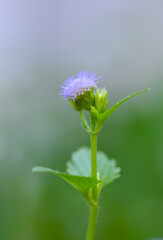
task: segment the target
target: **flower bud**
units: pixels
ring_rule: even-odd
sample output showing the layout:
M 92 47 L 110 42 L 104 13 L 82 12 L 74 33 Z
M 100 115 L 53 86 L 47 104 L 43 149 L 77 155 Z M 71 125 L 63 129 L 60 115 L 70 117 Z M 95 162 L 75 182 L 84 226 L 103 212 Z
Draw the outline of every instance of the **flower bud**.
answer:
M 105 112 L 107 109 L 108 102 L 107 97 L 107 92 L 105 88 L 101 89 L 97 88 L 95 96 L 95 107 L 98 112 L 101 113 Z

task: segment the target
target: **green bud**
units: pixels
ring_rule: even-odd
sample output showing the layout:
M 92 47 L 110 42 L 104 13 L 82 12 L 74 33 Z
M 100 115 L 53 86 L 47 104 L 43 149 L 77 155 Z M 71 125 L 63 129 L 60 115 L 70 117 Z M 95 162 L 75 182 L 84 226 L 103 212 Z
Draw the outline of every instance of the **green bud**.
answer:
M 95 107 L 98 112 L 101 113 L 105 112 L 107 109 L 108 102 L 107 97 L 107 92 L 105 88 L 101 89 L 98 88 L 96 91 L 95 98 Z
M 71 100 L 70 101 L 71 105 L 73 106 L 75 110 L 80 111 L 84 109 L 85 110 L 89 111 L 91 110 L 91 106 L 94 105 L 95 98 L 94 95 L 94 90 L 95 89 L 91 88 L 91 91 L 85 91 L 84 94 L 82 94 L 78 95 L 75 99 L 75 101 Z

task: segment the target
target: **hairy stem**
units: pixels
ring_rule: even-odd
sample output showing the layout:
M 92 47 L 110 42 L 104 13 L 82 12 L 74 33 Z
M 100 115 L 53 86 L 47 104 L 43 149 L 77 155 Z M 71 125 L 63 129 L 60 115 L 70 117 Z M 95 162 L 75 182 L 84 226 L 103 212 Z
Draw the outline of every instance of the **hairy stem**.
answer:
M 79 111 L 79 113 L 83 127 L 89 132 L 91 132 L 91 128 L 90 128 L 89 124 L 88 124 L 83 112 L 84 111 Z
M 87 235 L 87 240 L 93 240 L 94 238 L 95 233 L 96 221 L 98 209 L 98 207 L 91 207 L 91 208 L 89 223 Z
M 95 178 L 96 180 L 97 176 L 97 134 L 95 133 L 91 133 L 91 172 L 92 178 Z M 92 189 L 93 197 L 94 201 L 97 201 L 98 200 L 97 185 Z
M 96 206 L 92 206 L 90 210 L 90 216 L 88 229 L 87 236 L 87 240 L 93 240 L 94 238 L 95 233 L 96 221 L 98 209 L 98 193 L 97 184 L 92 190 L 92 195 L 93 199 L 96 204 Z M 97 179 L 97 134 L 92 132 L 95 132 L 96 124 L 95 126 L 95 121 L 92 117 L 91 119 L 91 134 L 90 132 L 91 140 L 91 173 L 92 177 Z

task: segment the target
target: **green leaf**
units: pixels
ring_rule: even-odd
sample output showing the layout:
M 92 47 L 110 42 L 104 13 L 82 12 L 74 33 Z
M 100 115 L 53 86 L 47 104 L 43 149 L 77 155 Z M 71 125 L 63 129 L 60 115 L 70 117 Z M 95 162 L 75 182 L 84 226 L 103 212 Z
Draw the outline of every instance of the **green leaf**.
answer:
M 99 120 L 100 116 L 100 114 L 96 109 L 95 107 L 91 106 L 90 115 L 97 120 Z
M 105 153 L 101 151 L 99 151 L 97 155 L 98 172 L 99 172 L 100 179 L 105 179 L 103 185 L 105 185 L 111 182 L 117 178 L 120 177 L 120 168 L 116 166 L 116 161 L 113 159 L 109 159 Z
M 89 192 L 89 190 L 97 184 L 101 182 L 100 180 L 96 180 L 96 179 L 90 177 L 82 176 L 77 175 L 77 176 L 66 173 L 59 172 L 51 169 L 50 168 L 40 167 L 35 167 L 31 170 L 34 172 L 45 172 L 50 173 L 56 175 L 60 177 L 66 181 L 79 191 L 87 198 L 88 198 Z
M 81 176 L 90 177 L 91 175 L 91 149 L 87 147 L 83 147 L 74 152 L 72 156 L 72 161 L 69 161 L 67 164 L 67 172 L 74 175 Z M 103 186 L 109 183 L 120 176 L 119 174 L 120 172 L 120 168 L 116 167 L 116 161 L 114 160 L 109 160 L 105 153 L 98 151 L 97 156 L 97 166 L 98 178 L 103 182 Z
M 72 154 L 72 161 L 67 162 L 67 173 L 64 173 L 53 170 L 49 168 L 41 167 L 35 167 L 31 170 L 34 172 L 45 172 L 50 173 L 56 175 L 60 177 L 66 181 L 83 194 L 83 195 L 87 200 L 89 204 L 93 206 L 96 204 L 92 199 L 92 189 L 95 185 L 99 185 L 98 186 L 99 193 L 101 188 L 103 186 L 104 186 L 120 176 L 119 174 L 120 170 L 120 168 L 116 167 L 116 163 L 115 160 L 109 160 L 107 156 L 103 152 L 99 151 L 97 154 L 97 162 L 98 176 L 98 180 L 91 177 L 91 149 L 87 147 L 82 147 Z
M 147 90 L 140 91 L 130 95 L 121 100 L 114 105 L 109 109 L 103 113 L 100 117 L 98 124 L 98 128 L 97 126 L 98 130 L 104 122 L 111 116 L 111 114 L 125 102 L 131 98 L 142 93 L 149 91 L 151 89 L 145 89 Z

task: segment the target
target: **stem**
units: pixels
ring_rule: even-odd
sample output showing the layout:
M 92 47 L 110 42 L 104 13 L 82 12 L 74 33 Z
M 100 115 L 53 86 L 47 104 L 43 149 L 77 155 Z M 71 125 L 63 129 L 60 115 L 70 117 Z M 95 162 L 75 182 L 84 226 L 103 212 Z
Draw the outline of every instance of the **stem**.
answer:
M 87 240 L 93 240 L 94 238 L 95 233 L 96 221 L 98 209 L 98 193 L 97 184 L 92 190 L 92 195 L 94 202 L 96 202 L 97 205 L 96 206 L 92 206 L 90 210 L 90 216 L 88 229 L 87 236 Z M 92 132 L 95 132 L 96 124 L 95 125 L 95 121 L 92 117 L 91 119 L 91 134 L 90 132 L 91 140 L 91 173 L 92 177 L 97 179 L 97 134 Z
M 90 128 L 89 124 L 88 124 L 83 112 L 84 111 L 79 111 L 79 113 L 83 127 L 89 132 L 91 132 L 91 128 Z
M 87 235 L 87 240 L 93 240 L 94 238 L 95 233 L 96 221 L 98 209 L 98 207 L 91 207 L 91 211 L 90 215 L 89 224 Z
M 97 178 L 97 134 L 95 133 L 91 133 L 91 172 L 92 178 L 98 179 Z M 98 199 L 97 188 L 97 184 L 92 190 L 93 196 L 93 198 L 96 202 Z

